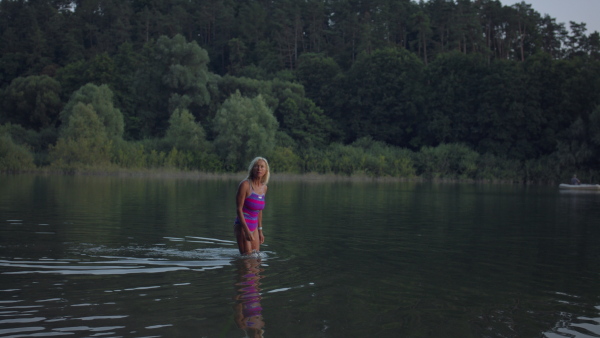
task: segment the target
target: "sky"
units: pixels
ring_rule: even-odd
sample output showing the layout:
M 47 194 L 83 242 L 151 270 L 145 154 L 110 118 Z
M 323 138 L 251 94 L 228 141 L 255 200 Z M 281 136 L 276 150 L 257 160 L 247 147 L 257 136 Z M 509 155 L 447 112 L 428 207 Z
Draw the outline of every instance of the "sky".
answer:
M 600 0 L 523 0 L 528 4 L 532 5 L 532 8 L 543 16 L 547 14 L 551 17 L 556 19 L 557 23 L 564 23 L 567 29 L 570 27 L 569 22 L 574 21 L 578 23 L 586 22 L 587 34 L 597 31 L 600 32 Z M 524 1 L 522 0 L 499 0 L 504 5 L 510 5 Z

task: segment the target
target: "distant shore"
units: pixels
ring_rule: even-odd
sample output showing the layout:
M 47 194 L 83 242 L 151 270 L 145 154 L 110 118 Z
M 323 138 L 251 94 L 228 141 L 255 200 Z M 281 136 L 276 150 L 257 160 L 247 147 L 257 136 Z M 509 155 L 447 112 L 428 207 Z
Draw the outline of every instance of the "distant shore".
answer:
M 198 171 L 185 171 L 174 169 L 125 169 L 121 168 L 115 169 L 100 169 L 96 170 L 92 169 L 69 172 L 46 169 L 36 169 L 27 171 L 13 172 L 3 172 L 2 174 L 59 175 L 88 176 L 138 177 L 172 179 L 215 180 L 239 180 L 244 178 L 247 174 L 246 172 L 228 173 L 214 173 Z M 308 173 L 282 173 L 272 172 L 271 182 L 301 181 L 308 182 L 421 182 L 452 183 L 506 184 L 556 184 L 553 182 L 519 182 L 512 180 L 487 180 L 444 178 L 404 177 L 357 175 L 324 174 L 312 172 Z

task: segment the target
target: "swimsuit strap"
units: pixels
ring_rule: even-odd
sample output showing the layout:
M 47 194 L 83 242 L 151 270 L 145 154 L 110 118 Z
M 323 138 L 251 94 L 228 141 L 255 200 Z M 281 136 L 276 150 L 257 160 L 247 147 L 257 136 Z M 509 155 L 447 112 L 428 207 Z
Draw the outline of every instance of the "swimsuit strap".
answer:
M 256 193 L 258 195 L 263 195 L 265 194 L 260 194 L 254 190 L 253 185 L 251 179 L 249 179 L 247 180 L 251 188 L 251 192 L 254 193 Z

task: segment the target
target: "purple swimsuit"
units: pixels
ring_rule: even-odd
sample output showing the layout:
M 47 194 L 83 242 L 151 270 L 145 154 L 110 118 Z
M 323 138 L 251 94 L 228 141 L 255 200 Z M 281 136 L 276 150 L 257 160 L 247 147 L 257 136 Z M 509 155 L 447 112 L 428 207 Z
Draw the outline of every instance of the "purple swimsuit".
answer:
M 254 192 L 252 185 L 250 181 L 248 181 L 253 192 L 245 199 L 244 204 L 242 209 L 245 220 L 249 230 L 251 232 L 255 231 L 258 226 L 258 218 L 260 211 L 264 210 L 265 204 L 265 194 L 261 195 Z M 234 225 L 240 225 L 241 223 L 237 217 Z

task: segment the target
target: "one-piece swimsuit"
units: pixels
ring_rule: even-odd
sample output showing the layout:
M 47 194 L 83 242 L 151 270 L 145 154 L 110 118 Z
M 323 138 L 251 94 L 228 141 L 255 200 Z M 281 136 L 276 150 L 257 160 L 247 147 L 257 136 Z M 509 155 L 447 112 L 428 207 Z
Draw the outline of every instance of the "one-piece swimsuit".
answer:
M 265 204 L 265 194 L 258 194 L 254 192 L 254 191 L 251 183 L 249 179 L 248 182 L 252 191 L 250 195 L 245 198 L 243 207 L 242 209 L 244 218 L 248 227 L 249 231 L 254 232 L 258 226 L 258 218 L 260 211 L 264 210 Z M 235 225 L 241 225 L 239 218 L 236 218 Z

